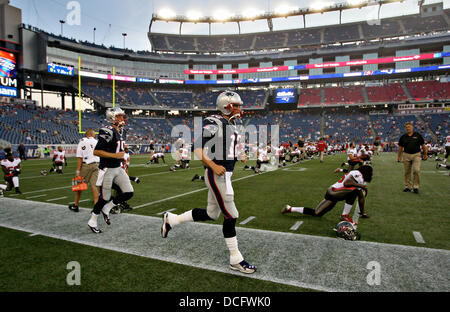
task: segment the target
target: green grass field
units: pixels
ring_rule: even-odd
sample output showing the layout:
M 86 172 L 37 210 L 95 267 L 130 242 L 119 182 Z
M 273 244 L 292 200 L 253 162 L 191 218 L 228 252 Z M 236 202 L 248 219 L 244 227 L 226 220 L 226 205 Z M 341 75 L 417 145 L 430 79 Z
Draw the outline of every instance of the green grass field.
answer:
M 0 259 L 5 263 L 10 259 L 17 259 L 15 266 L 0 266 L 0 291 L 70 291 L 74 289 L 65 284 L 66 263 L 75 255 L 89 267 L 89 272 L 83 274 L 86 280 L 76 291 L 304 291 L 301 288 L 209 271 L 72 243 L 42 236 L 30 237 L 24 232 L 1 228 Z M 372 218 L 359 220 L 359 230 L 364 241 L 416 246 L 450 250 L 449 176 L 445 169 L 435 170 L 435 160 L 422 161 L 420 194 L 403 193 L 403 165 L 396 162 L 396 154 L 386 153 L 373 158 L 374 177 L 370 186 L 365 210 Z M 285 204 L 314 207 L 321 201 L 328 186 L 338 180 L 343 174 L 334 174 L 333 170 L 340 165 L 346 156 L 342 154 L 326 157 L 323 164 L 316 159 L 257 176 L 251 171 L 244 171 L 240 162 L 233 175 L 236 204 L 240 214 L 238 223 L 251 215 L 257 218 L 246 224 L 237 226 L 281 232 L 294 232 L 289 228 L 297 221 L 304 221 L 296 233 L 330 237 L 336 237 L 333 228 L 337 223 L 343 208 L 342 202 L 321 219 L 297 214 L 282 215 L 280 211 Z M 133 184 L 136 194 L 128 203 L 133 207 L 143 206 L 128 213 L 155 216 L 162 211 L 175 208 L 177 213 L 192 209 L 206 207 L 206 193 L 204 181 L 190 182 L 195 173 L 203 175 L 204 169 L 199 161 L 191 161 L 191 170 L 180 170 L 171 173 L 168 166 L 158 165 L 146 167 L 147 155 L 132 156 L 129 174 L 140 177 L 141 184 Z M 75 199 L 70 187 L 75 169 L 75 159 L 69 159 L 63 175 L 52 174 L 44 177 L 39 174 L 40 170 L 50 168 L 51 160 L 29 160 L 22 163 L 21 185 L 22 195 L 16 195 L 12 192 L 6 193 L 6 197 L 67 205 Z M 81 207 L 92 208 L 91 193 L 83 192 Z M 177 277 L 177 283 L 163 286 L 157 281 Z M 421 232 L 426 244 L 417 243 L 412 231 Z M 106 277 L 104 272 L 114 272 Z M 99 264 L 98 258 L 106 259 Z M 222 216 L 216 223 L 222 223 Z M 170 164 L 174 162 L 166 160 Z

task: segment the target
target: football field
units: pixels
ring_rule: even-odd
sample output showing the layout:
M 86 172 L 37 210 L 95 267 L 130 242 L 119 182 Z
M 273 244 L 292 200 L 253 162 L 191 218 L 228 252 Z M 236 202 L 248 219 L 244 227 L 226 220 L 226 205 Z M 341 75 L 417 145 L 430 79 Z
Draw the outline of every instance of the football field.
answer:
M 207 191 L 203 181 L 190 181 L 194 174 L 203 174 L 204 170 L 199 161 L 192 161 L 190 170 L 169 171 L 170 157 L 166 157 L 168 164 L 145 166 L 148 157 L 142 155 L 132 156 L 129 174 L 141 178 L 141 184 L 134 184 L 135 196 L 128 202 L 134 209 L 129 212 L 112 216 L 112 225 L 108 226 L 99 218 L 99 226 L 105 233 L 94 235 L 86 225 L 93 202 L 88 191 L 83 193 L 80 212 L 75 213 L 66 208 L 73 200 L 71 181 L 75 168 L 75 159 L 69 159 L 63 175 L 40 176 L 40 170 L 50 168 L 51 160 L 30 160 L 24 162 L 20 181 L 23 194 L 19 196 L 10 191 L 0 202 L 1 258 L 5 264 L 12 257 L 17 260 L 15 266 L 0 266 L 0 290 L 5 291 L 303 291 L 449 291 L 450 278 L 446 272 L 450 272 L 450 213 L 448 209 L 450 201 L 448 171 L 435 169 L 435 160 L 422 161 L 420 194 L 403 193 L 403 165 L 396 162 L 396 154 L 386 153 L 373 158 L 374 177 L 369 189 L 366 206 L 370 219 L 360 219 L 358 228 L 362 236 L 360 242 L 349 242 L 336 239 L 334 229 L 344 206 L 341 202 L 330 212 L 321 218 L 293 214 L 283 215 L 279 212 L 285 204 L 314 207 L 321 201 L 327 187 L 338 180 L 342 174 L 334 174 L 333 170 L 345 160 L 345 155 L 328 156 L 322 164 L 316 159 L 258 175 L 242 169 L 243 165 L 239 162 L 233 176 L 236 204 L 240 214 L 237 231 L 240 249 L 247 260 L 258 267 L 258 271 L 249 277 L 234 273 L 227 267 L 228 254 L 221 232 L 222 216 L 218 221 L 199 224 L 184 224 L 172 230 L 166 240 L 159 235 L 162 212 L 169 210 L 177 214 L 194 208 L 205 208 Z M 81 266 L 81 286 L 70 286 L 66 284 L 67 264 L 76 260 Z M 381 281 L 372 285 L 367 278 L 372 263 L 380 264 Z

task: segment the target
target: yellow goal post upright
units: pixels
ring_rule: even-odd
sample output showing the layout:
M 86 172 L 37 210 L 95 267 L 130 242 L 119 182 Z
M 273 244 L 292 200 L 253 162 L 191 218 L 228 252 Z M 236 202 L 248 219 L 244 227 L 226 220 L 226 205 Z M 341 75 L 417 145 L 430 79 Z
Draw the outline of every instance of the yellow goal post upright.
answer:
M 79 133 L 81 134 L 85 134 L 86 132 L 82 130 L 82 125 L 81 102 L 81 56 L 79 56 L 78 61 L 78 90 L 79 90 L 78 95 L 78 99 L 79 119 Z M 113 74 L 112 78 L 113 82 L 113 109 L 115 106 L 115 67 L 113 67 Z M 98 134 L 98 131 L 94 133 Z

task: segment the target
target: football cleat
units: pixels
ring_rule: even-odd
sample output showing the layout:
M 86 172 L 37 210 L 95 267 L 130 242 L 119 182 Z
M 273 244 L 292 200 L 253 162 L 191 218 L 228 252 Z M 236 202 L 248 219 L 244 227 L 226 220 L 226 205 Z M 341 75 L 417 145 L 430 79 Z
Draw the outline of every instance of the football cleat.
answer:
M 18 194 L 22 194 L 22 193 L 19 188 L 15 188 L 15 193 Z
M 340 168 L 336 168 L 334 171 L 334 173 L 337 173 L 342 171 L 342 169 Z
M 98 234 L 102 233 L 102 231 L 97 227 L 93 227 L 88 224 L 89 228 L 91 229 L 93 233 Z
M 68 207 L 69 209 L 75 212 L 79 212 L 79 207 L 73 204 L 70 204 Z
M 195 175 L 192 179 L 191 181 L 195 181 L 195 180 L 199 179 L 199 175 L 197 174 L 195 174 Z
M 105 214 L 102 210 L 101 212 L 103 217 L 105 222 L 106 222 L 107 225 L 110 225 L 111 224 L 110 220 L 109 215 Z
M 293 208 L 289 205 L 285 205 L 281 211 L 282 214 L 290 213 L 291 212 L 291 208 Z
M 402 191 L 405 192 L 411 192 L 411 189 L 407 188 L 406 188 Z
M 169 223 L 168 218 L 168 212 L 166 212 L 163 217 L 163 223 L 161 229 L 161 236 L 164 238 L 166 238 L 168 234 L 168 233 L 171 229 L 172 228 Z
M 0 189 L 0 198 L 4 197 L 4 193 L 2 189 Z
M 135 183 L 139 184 L 141 182 L 139 178 L 137 177 L 136 176 Z
M 257 271 L 256 266 L 251 265 L 246 261 L 244 260 L 237 264 L 230 264 L 230 269 L 234 270 L 239 271 L 246 274 L 251 274 Z

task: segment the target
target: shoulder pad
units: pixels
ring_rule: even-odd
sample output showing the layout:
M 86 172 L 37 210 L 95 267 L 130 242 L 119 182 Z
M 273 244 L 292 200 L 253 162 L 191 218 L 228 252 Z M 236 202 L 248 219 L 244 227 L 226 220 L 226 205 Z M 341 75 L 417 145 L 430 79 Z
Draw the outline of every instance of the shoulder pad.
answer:
M 113 130 L 108 127 L 104 127 L 99 130 L 99 138 L 101 138 L 108 142 L 110 142 L 112 139 L 114 135 Z

